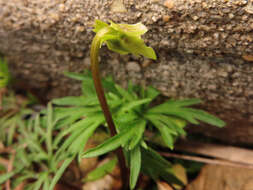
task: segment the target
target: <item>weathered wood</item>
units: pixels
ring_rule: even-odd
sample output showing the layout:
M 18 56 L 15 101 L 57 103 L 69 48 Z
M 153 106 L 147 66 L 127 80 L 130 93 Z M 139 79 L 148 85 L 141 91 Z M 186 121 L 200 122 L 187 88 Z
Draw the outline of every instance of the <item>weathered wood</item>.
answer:
M 226 120 L 228 127 L 220 130 L 213 127 L 207 128 L 190 128 L 194 132 L 202 132 L 209 136 L 215 137 L 227 142 L 253 144 L 253 44 L 253 2 L 249 0 L 53 0 L 0 0 L 0 52 L 7 56 L 14 76 L 22 83 L 36 89 L 47 89 L 47 93 L 42 94 L 49 98 L 79 93 L 79 83 L 63 77 L 62 73 L 66 70 L 79 72 L 89 67 L 89 46 L 93 37 L 92 26 L 94 19 L 109 21 L 133 23 L 140 21 L 147 25 L 150 30 L 144 37 L 151 46 L 155 48 L 159 58 L 157 62 L 153 63 L 146 59 L 129 56 L 119 56 L 104 49 L 101 68 L 105 74 L 113 74 L 116 80 L 125 85 L 126 81 L 130 79 L 139 83 L 152 85 L 162 91 L 164 95 L 175 98 L 198 97 L 205 101 L 204 108 Z

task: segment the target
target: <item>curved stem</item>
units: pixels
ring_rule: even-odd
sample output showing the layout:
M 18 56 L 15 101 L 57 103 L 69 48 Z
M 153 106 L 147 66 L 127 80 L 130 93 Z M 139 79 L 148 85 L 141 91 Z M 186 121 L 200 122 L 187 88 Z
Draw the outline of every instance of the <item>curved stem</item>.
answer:
M 104 28 L 97 33 L 92 42 L 90 55 L 92 75 L 97 95 L 104 114 L 107 123 L 110 130 L 111 136 L 115 136 L 117 134 L 115 125 L 114 124 L 105 96 L 101 81 L 99 70 L 99 59 L 98 61 L 99 52 L 101 41 L 101 37 L 110 31 L 109 30 L 108 28 Z M 118 148 L 115 152 L 117 156 L 118 159 L 121 172 L 121 176 L 123 189 L 127 189 L 128 187 L 128 168 L 127 170 L 125 159 L 122 148 Z

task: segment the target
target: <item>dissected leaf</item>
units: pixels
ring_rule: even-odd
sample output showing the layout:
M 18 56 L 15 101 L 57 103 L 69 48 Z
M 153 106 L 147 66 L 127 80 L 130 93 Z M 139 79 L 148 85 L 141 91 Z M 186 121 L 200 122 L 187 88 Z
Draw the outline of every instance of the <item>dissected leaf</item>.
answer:
M 141 167 L 141 155 L 140 146 L 136 146 L 135 148 L 130 151 L 130 189 L 134 189 L 134 188 L 136 185 L 140 171 Z
M 136 123 L 136 130 L 134 134 L 132 139 L 129 144 L 129 150 L 131 150 L 135 148 L 138 144 L 139 143 L 140 143 L 143 137 L 143 135 L 145 131 L 146 125 L 146 121 L 144 120 L 142 120 Z
M 158 128 L 159 131 L 162 137 L 164 142 L 169 148 L 173 149 L 174 144 L 174 140 L 172 135 L 176 135 L 176 131 L 173 130 L 169 128 L 163 123 L 161 122 L 157 119 L 151 116 L 148 116 L 148 119 L 153 123 L 156 128 Z
M 93 181 L 94 181 L 103 177 L 108 174 L 112 172 L 115 167 L 117 163 L 117 159 L 115 158 L 111 160 L 110 160 L 102 165 L 97 167 L 97 168 L 92 171 L 89 173 L 88 174 L 83 180 L 84 182 Z
M 145 99 L 143 99 L 132 101 L 122 106 L 121 109 L 122 112 L 130 111 L 132 109 L 136 107 L 150 102 L 152 100 L 148 98 Z
M 134 125 L 132 126 L 130 125 L 124 129 L 118 134 L 110 138 L 103 143 L 96 147 L 85 152 L 83 157 L 87 158 L 101 155 L 116 149 L 117 148 L 123 144 L 124 144 L 131 138 L 134 131 Z
M 200 100 L 196 99 L 190 99 L 188 100 L 182 100 L 176 101 L 172 100 L 162 104 L 150 109 L 147 113 L 153 113 L 151 114 L 157 113 L 164 114 L 181 118 L 193 124 L 199 124 L 198 120 L 202 121 L 215 126 L 222 127 L 226 124 L 221 120 L 201 110 L 194 109 L 190 108 L 186 108 L 182 106 L 187 106 L 196 104 L 200 103 Z
M 83 152 L 84 147 L 90 137 L 94 132 L 99 125 L 100 122 L 98 121 L 96 122 L 92 125 L 89 127 L 79 135 L 80 136 L 76 138 L 72 143 L 69 148 L 69 152 L 75 153 L 74 154 L 78 152 L 79 154 L 78 159 L 80 163 L 81 159 L 81 155 Z
M 189 108 L 187 108 L 196 118 L 197 119 L 206 123 L 219 127 L 224 127 L 226 123 L 218 118 L 207 113 L 207 112 L 200 110 Z
M 166 181 L 170 183 L 174 183 L 176 184 L 183 185 L 183 183 L 175 176 L 173 170 L 170 168 L 172 167 L 171 163 L 166 160 L 162 157 L 155 151 L 150 148 L 146 149 L 141 149 L 142 161 L 142 171 L 146 174 L 148 175 L 155 180 L 159 179 L 160 177 Z
M 0 57 L 0 89 L 6 87 L 10 79 L 10 74 L 8 68 L 8 66 L 6 60 L 5 60 Z
M 134 96 L 126 90 L 119 86 L 120 85 L 115 85 L 116 88 L 119 94 L 124 98 L 126 98 L 126 100 L 131 101 L 133 101 L 135 98 L 135 96 Z

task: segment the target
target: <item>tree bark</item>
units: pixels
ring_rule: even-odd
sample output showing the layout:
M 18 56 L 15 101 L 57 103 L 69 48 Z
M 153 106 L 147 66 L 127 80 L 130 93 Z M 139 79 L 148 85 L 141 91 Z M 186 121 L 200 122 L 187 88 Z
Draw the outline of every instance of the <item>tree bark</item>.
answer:
M 43 88 L 43 97 L 49 99 L 56 97 L 80 93 L 80 84 L 63 76 L 63 71 L 71 71 L 80 72 L 85 68 L 89 68 L 89 49 L 93 35 L 92 26 L 96 18 L 107 22 L 109 21 L 131 23 L 141 22 L 149 27 L 149 31 L 144 37 L 149 44 L 156 50 L 159 58 L 156 62 L 132 56 L 121 56 L 104 49 L 101 57 L 103 74 L 113 74 L 114 78 L 124 86 L 128 80 L 147 85 L 151 85 L 159 89 L 164 95 L 174 98 L 191 98 L 195 97 L 203 99 L 205 103 L 202 107 L 225 120 L 228 126 L 224 129 L 195 127 L 189 128 L 189 131 L 196 133 L 201 132 L 208 136 L 214 137 L 229 143 L 253 144 L 253 44 L 253 2 L 249 0 L 104 0 L 8 0 L 0 0 L 0 52 L 7 57 L 14 77 L 25 87 L 34 88 L 40 95 Z

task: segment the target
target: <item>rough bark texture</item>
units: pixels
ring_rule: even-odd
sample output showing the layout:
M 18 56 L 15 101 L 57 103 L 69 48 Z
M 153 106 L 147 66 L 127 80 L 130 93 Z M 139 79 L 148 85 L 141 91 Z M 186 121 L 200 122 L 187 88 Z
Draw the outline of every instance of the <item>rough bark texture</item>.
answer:
M 120 56 L 110 52 L 106 48 L 102 52 L 102 63 L 101 68 L 104 74 L 111 74 L 124 86 L 129 79 L 141 84 L 152 85 L 162 91 L 164 95 L 175 98 L 190 98 L 195 97 L 203 99 L 205 103 L 203 107 L 225 120 L 229 124 L 223 130 L 212 127 L 204 128 L 191 128 L 190 130 L 196 132 L 200 131 L 209 136 L 215 137 L 230 143 L 242 143 L 253 144 L 253 44 L 253 2 L 249 0 L 53 0 L 0 0 L 0 52 L 8 58 L 14 76 L 26 85 L 38 89 L 47 89 L 43 93 L 48 99 L 61 96 L 79 93 L 79 83 L 64 77 L 62 73 L 67 70 L 79 72 L 89 67 L 89 46 L 93 37 L 92 26 L 94 19 L 100 19 L 104 21 L 112 20 L 118 22 L 135 23 L 140 21 L 149 27 L 149 32 L 144 36 L 146 40 L 157 52 L 159 59 L 155 62 L 131 56 Z

